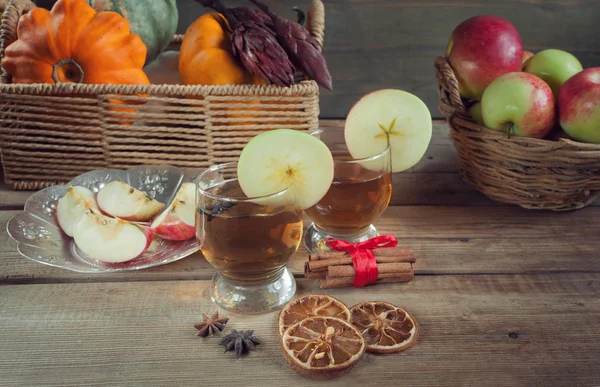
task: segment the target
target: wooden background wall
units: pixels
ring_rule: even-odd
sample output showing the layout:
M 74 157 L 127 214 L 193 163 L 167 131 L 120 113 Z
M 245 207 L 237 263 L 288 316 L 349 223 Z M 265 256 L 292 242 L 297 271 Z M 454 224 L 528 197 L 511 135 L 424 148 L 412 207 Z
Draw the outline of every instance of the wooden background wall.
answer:
M 321 118 L 344 118 L 354 102 L 366 93 L 382 88 L 402 88 L 415 94 L 426 102 L 434 118 L 442 117 L 437 109 L 436 82 L 433 64 L 435 56 L 443 55 L 448 38 L 454 27 L 466 18 L 480 14 L 493 14 L 510 20 L 520 31 L 525 47 L 533 52 L 548 48 L 557 48 L 566 50 L 577 56 L 585 67 L 600 66 L 600 0 L 411 0 L 401 1 L 379 0 L 324 0 L 326 8 L 326 39 L 324 52 L 334 81 L 334 91 L 321 90 Z M 180 12 L 179 33 L 184 33 L 188 25 L 206 10 L 193 0 L 177 0 Z M 264 0 L 280 15 L 294 19 L 296 14 L 290 8 L 298 6 L 305 10 L 311 0 Z M 250 4 L 244 0 L 224 0 L 229 6 Z M 51 3 L 53 0 L 41 0 L 37 3 Z

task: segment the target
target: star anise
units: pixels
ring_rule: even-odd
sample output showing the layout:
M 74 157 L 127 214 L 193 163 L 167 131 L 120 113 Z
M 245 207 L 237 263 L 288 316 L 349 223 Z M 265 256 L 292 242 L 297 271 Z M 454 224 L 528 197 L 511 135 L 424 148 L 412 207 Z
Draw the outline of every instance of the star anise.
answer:
M 198 336 L 213 336 L 217 332 L 219 332 L 223 330 L 229 319 L 226 317 L 220 317 L 217 310 L 210 318 L 204 314 L 203 315 L 204 320 L 194 325 L 195 328 L 199 330 Z
M 204 211 L 200 210 L 201 213 L 207 215 L 207 221 L 209 222 L 211 221 L 220 214 L 235 206 L 237 204 L 233 202 L 220 201 L 216 201 L 206 206 Z
M 245 352 L 249 350 L 256 350 L 256 345 L 259 345 L 261 343 L 259 339 L 253 335 L 253 330 L 242 331 L 238 331 L 233 329 L 231 333 L 227 335 L 222 339 L 220 340 L 219 345 L 225 346 L 225 352 L 232 350 L 235 350 L 236 358 L 238 358 Z

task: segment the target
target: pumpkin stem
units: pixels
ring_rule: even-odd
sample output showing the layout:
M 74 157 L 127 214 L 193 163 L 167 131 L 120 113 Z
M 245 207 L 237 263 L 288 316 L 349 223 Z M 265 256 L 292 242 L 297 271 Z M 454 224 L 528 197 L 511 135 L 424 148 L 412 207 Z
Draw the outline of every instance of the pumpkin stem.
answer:
M 79 64 L 74 60 L 70 58 L 65 58 L 60 60 L 53 65 L 53 70 L 52 77 L 55 83 L 83 83 L 85 73 Z

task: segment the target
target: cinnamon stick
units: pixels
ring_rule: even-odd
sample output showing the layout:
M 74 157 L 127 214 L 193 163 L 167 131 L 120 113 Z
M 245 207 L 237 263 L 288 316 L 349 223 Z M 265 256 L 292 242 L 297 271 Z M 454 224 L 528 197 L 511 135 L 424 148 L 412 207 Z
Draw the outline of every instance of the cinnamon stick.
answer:
M 348 265 L 352 265 L 352 259 L 348 252 L 324 252 L 319 254 L 319 259 L 312 259 L 312 253 L 309 257 L 308 265 L 311 271 L 326 270 L 328 266 Z M 378 264 L 387 263 L 412 263 L 416 262 L 416 258 L 411 249 L 401 248 L 401 250 L 396 250 L 396 255 L 379 255 L 375 254 L 376 261 Z M 374 249 L 377 250 L 386 250 L 384 249 Z
M 377 248 L 372 250 L 376 257 L 405 257 L 407 256 L 414 259 L 414 253 L 410 247 L 398 246 L 390 248 Z M 324 260 L 343 257 L 350 257 L 349 253 L 344 251 L 325 251 L 309 255 L 309 260 L 313 261 L 320 260 Z M 381 262 L 399 262 L 397 261 L 389 261 L 385 260 Z M 403 262 L 415 262 L 413 261 L 400 261 Z
M 309 270 L 308 263 L 307 261 L 305 264 L 304 270 L 305 278 L 310 279 L 325 279 L 327 276 L 327 271 L 320 271 L 314 272 Z
M 339 288 L 347 287 L 351 286 L 354 280 L 354 277 L 336 277 L 332 278 L 320 279 L 320 289 Z M 388 283 L 407 282 L 411 281 L 414 277 L 414 272 L 408 273 L 402 273 L 390 278 L 378 278 L 376 284 L 383 283 Z
M 379 275 L 378 278 L 384 278 L 380 276 L 383 274 L 390 274 L 393 276 L 398 276 L 403 273 L 405 274 L 412 272 L 413 268 L 411 263 L 383 263 L 377 265 Z M 342 265 L 340 266 L 329 266 L 327 269 L 327 278 L 336 277 L 354 277 L 356 273 L 354 266 L 350 265 Z M 310 272 L 313 273 L 319 273 L 318 272 Z

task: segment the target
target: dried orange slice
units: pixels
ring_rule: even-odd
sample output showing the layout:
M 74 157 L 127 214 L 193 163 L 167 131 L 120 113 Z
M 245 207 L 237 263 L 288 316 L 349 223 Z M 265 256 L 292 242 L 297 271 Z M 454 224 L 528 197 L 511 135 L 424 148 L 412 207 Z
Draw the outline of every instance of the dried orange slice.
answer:
M 286 329 L 282 337 L 283 350 L 288 361 L 294 370 L 304 376 L 315 378 L 332 378 L 352 368 L 364 354 L 366 347 L 365 340 L 359 331 L 347 321 L 337 318 L 318 316 L 314 316 L 302 320 L 292 325 Z
M 344 303 L 330 296 L 324 295 L 308 295 L 292 301 L 282 309 L 279 315 L 279 332 L 281 337 L 286 328 L 305 318 L 315 316 L 323 316 L 339 318 L 346 321 L 350 321 L 350 311 Z
M 364 302 L 354 306 L 350 309 L 351 315 L 350 322 L 362 333 L 367 345 L 366 351 L 373 353 L 390 353 L 402 351 L 412 346 L 418 338 L 419 334 L 419 327 L 415 319 L 405 310 L 386 302 Z

